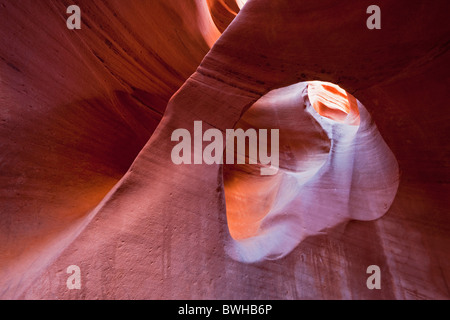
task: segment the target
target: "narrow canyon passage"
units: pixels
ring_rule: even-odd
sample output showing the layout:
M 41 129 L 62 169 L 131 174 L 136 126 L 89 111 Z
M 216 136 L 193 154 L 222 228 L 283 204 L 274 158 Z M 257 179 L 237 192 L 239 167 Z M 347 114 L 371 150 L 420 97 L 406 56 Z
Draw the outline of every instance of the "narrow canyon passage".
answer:
M 283 257 L 309 236 L 320 234 L 350 220 L 376 220 L 387 212 L 396 194 L 399 182 L 398 162 L 383 140 L 364 106 L 339 86 L 329 83 L 314 81 L 295 84 L 269 92 L 255 103 L 241 118 L 236 126 L 247 131 L 251 128 L 267 128 L 279 130 L 281 134 L 278 148 L 280 156 L 279 169 L 275 175 L 261 177 L 259 168 L 249 162 L 224 166 L 224 183 L 228 225 L 231 235 L 236 241 L 231 244 L 230 255 L 239 261 L 250 262 Z M 244 155 L 248 158 L 252 157 L 249 147 Z
M 66 1 L 0 1 L 0 299 L 449 299 L 450 239 L 448 150 L 449 27 L 445 0 L 429 3 L 383 0 L 381 30 L 366 29 L 368 1 L 211 0 L 121 1 L 80 0 L 82 30 L 67 30 Z M 172 131 L 183 127 L 191 132 L 194 121 L 203 121 L 204 130 L 256 127 L 280 128 L 280 173 L 265 178 L 253 173 L 260 168 L 244 165 L 176 165 L 171 161 Z M 333 129 L 347 127 L 352 138 L 365 131 L 360 152 L 339 152 L 332 159 Z M 326 107 L 327 96 L 316 81 L 336 84 L 360 102 L 357 116 L 352 102 Z M 378 265 L 383 273 L 382 290 L 367 290 L 367 266 Z M 82 281 L 81 290 L 68 290 L 66 268 L 72 265 L 80 266 Z M 246 244 L 263 230 L 270 241 Z M 328 179 L 314 179 L 323 167 L 333 168 Z M 330 184 L 299 188 L 308 181 L 324 181 Z M 305 109 L 295 112 L 293 101 L 304 101 Z M 253 215 L 237 216 L 250 207 Z

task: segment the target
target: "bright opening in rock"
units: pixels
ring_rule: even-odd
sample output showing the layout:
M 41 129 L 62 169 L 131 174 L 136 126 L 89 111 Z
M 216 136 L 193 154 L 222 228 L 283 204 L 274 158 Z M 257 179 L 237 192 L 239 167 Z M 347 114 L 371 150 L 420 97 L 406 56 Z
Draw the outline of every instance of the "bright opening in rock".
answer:
M 242 8 L 245 4 L 247 1 L 248 0 L 236 0 L 236 3 L 241 10 Z
M 314 108 L 320 115 L 339 122 L 351 125 L 360 125 L 359 112 L 356 98 L 346 92 L 345 90 L 334 84 L 317 81 L 313 81 L 308 83 L 308 98 Z
M 232 241 L 228 249 L 229 254 L 237 260 L 248 262 L 264 259 L 274 259 L 285 255 L 307 236 L 317 234 L 329 229 L 346 220 L 373 220 L 383 215 L 389 207 L 395 195 L 398 184 L 398 168 L 396 160 L 378 132 L 367 111 L 357 99 L 335 84 L 314 81 L 300 83 L 271 91 L 256 102 L 242 117 L 235 127 L 245 130 L 251 129 L 279 129 L 279 169 L 275 175 L 262 176 L 260 172 L 261 164 L 243 164 L 223 165 L 227 221 Z

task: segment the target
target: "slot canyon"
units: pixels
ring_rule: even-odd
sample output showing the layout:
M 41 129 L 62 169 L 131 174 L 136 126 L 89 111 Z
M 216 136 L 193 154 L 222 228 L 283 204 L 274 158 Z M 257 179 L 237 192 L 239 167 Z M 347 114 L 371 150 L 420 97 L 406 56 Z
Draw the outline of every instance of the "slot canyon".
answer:
M 365 26 L 371 1 L 293 0 L 159 0 L 150 1 L 52 0 L 0 0 L 0 299 L 280 299 L 397 300 L 450 299 L 450 191 L 449 158 L 450 110 L 447 104 L 450 81 L 450 26 L 447 21 L 448 1 L 380 0 L 381 29 L 370 30 Z M 267 140 L 272 154 L 278 150 L 279 163 L 275 174 L 261 175 L 262 163 L 175 164 L 171 159 L 173 130 L 184 128 L 192 133 L 194 121 L 202 121 L 203 130 L 252 129 L 279 130 L 279 145 Z M 68 30 L 66 8 L 75 4 L 81 8 L 81 29 Z M 67 285 L 67 267 L 76 265 L 81 273 L 81 288 L 72 291 Z M 381 289 L 367 289 L 368 267 L 374 265 L 381 269 Z M 251 147 L 234 156 L 252 159 Z

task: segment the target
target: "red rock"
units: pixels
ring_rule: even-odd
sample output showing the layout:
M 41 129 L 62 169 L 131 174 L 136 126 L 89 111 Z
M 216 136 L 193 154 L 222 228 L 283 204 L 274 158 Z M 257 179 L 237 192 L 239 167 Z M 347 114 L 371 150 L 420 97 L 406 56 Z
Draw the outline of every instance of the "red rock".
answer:
M 204 10 L 230 1 L 188 2 L 104 2 L 78 1 L 82 11 L 82 30 L 65 30 L 64 4 L 53 2 L 7 2 L 0 5 L 1 152 L 0 297 L 4 299 L 29 298 L 54 299 L 126 299 L 131 298 L 162 299 L 204 298 L 277 299 L 319 298 L 324 299 L 448 299 L 449 257 L 448 177 L 446 144 L 448 132 L 448 43 L 447 2 L 417 3 L 394 0 L 382 2 L 382 30 L 368 30 L 365 26 L 367 1 L 249 1 L 208 53 L 226 19 L 216 22 L 222 11 L 208 18 Z M 230 239 L 226 218 L 226 208 L 221 167 L 217 165 L 176 166 L 170 162 L 171 132 L 177 128 L 190 128 L 196 119 L 222 130 L 233 127 L 261 96 L 274 89 L 313 80 L 334 82 L 358 99 L 367 109 L 397 161 L 401 172 L 399 190 L 387 214 L 373 222 L 350 222 L 305 239 L 281 259 L 248 264 L 231 259 L 225 250 Z M 367 290 L 367 266 L 379 265 L 382 272 L 382 290 Z M 67 290 L 67 266 L 80 266 L 82 283 L 81 290 Z M 311 142 L 311 152 L 321 155 L 319 147 Z M 316 139 L 326 150 L 326 140 Z

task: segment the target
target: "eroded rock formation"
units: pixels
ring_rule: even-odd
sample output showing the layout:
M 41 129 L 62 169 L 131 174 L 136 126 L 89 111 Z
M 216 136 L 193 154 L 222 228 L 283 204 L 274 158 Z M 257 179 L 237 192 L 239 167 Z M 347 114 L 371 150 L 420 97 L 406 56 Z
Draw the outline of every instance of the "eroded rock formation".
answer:
M 301 298 L 366 299 L 400 299 L 449 298 L 450 254 L 448 204 L 448 92 L 449 26 L 446 20 L 448 4 L 444 0 L 427 3 L 386 0 L 382 3 L 382 30 L 368 30 L 365 26 L 367 1 L 248 1 L 239 13 L 238 4 L 228 1 L 81 1 L 83 29 L 68 31 L 65 25 L 67 1 L 4 1 L 0 1 L 0 133 L 1 148 L 0 297 L 4 299 L 18 298 L 129 299 L 235 298 L 296 299 Z M 382 218 L 371 222 L 350 222 L 305 239 L 282 259 L 248 264 L 234 260 L 225 252 L 230 235 L 227 223 L 222 165 L 175 165 L 170 161 L 171 133 L 178 128 L 192 129 L 193 121 L 202 120 L 206 128 L 229 129 L 252 114 L 251 106 L 272 90 L 312 80 L 330 81 L 350 92 L 364 105 L 400 165 L 400 184 L 392 205 Z M 366 267 L 378 264 L 383 272 L 382 290 L 366 289 Z M 82 273 L 82 289 L 68 291 L 66 267 L 78 264 Z M 320 156 L 329 146 L 325 139 L 308 140 L 312 151 Z M 366 190 L 350 188 L 352 197 Z M 371 176 L 358 181 L 372 183 Z M 277 181 L 260 189 L 269 190 Z M 279 157 L 287 158 L 287 149 Z
M 281 160 L 276 175 L 262 177 L 258 168 L 251 164 L 225 166 L 225 189 L 227 209 L 227 221 L 233 240 L 228 240 L 228 252 L 234 259 L 244 262 L 253 262 L 265 259 L 278 259 L 289 253 L 305 238 L 325 232 L 351 219 L 368 221 L 380 218 L 390 207 L 397 191 L 399 178 L 397 161 L 383 140 L 364 106 L 335 84 L 316 82 L 296 84 L 270 92 L 258 100 L 240 119 L 236 126 L 245 130 L 252 128 L 266 128 L 275 129 L 282 133 L 279 141 Z

